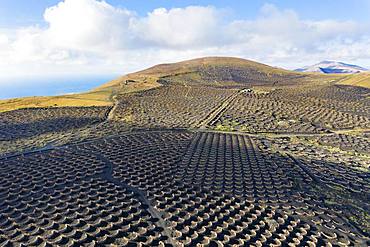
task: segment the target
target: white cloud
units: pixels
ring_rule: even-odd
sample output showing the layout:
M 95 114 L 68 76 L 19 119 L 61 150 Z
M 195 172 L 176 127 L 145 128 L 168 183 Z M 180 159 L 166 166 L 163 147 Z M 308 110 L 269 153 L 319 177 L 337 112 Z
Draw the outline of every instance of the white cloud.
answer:
M 93 0 L 66 0 L 57 5 L 47 9 L 44 14 L 44 19 L 50 25 L 45 32 L 45 36 L 53 45 L 70 49 L 83 50 L 87 50 L 103 48 L 117 49 L 122 48 L 130 41 L 130 24 L 136 14 L 125 9 L 115 8 L 107 3 Z
M 202 47 L 219 44 L 223 39 L 222 32 L 223 34 L 221 19 L 222 12 L 212 7 L 189 6 L 185 8 L 177 8 L 169 10 L 162 8 L 156 9 L 145 18 L 138 21 L 137 27 L 138 35 L 144 40 L 161 47 L 174 48 L 193 48 Z
M 4 64 L 8 61 L 5 60 L 9 57 L 10 43 L 8 36 L 5 34 L 0 33 L 0 64 Z
M 32 26 L 9 31 L 0 31 L 0 65 L 6 73 L 1 73 L 0 77 L 62 74 L 95 73 L 103 74 L 133 71 L 156 63 L 176 61 L 196 57 L 212 55 L 238 56 L 257 60 L 274 65 L 294 67 L 327 59 L 343 60 L 349 62 L 360 61 L 370 66 L 370 26 L 352 21 L 320 20 L 305 20 L 292 10 L 281 10 L 270 4 L 264 5 L 256 19 L 227 21 L 226 11 L 210 6 L 193 6 L 171 9 L 158 8 L 142 17 L 130 10 L 114 7 L 103 1 L 93 0 L 65 0 L 52 7 L 45 10 L 44 17 L 46 25 L 44 28 Z
M 357 23 L 350 21 L 323 20 L 319 21 L 303 20 L 292 10 L 278 10 L 274 5 L 267 4 L 262 8 L 260 16 L 255 20 L 244 20 L 232 22 L 230 26 L 233 31 L 233 36 L 237 37 L 244 54 L 259 58 L 263 61 L 282 64 L 296 64 L 302 60 L 306 63 L 313 62 L 324 59 L 328 59 L 328 56 L 333 59 L 349 59 L 345 56 L 338 56 L 338 53 L 322 53 L 323 48 L 329 44 L 332 49 L 340 48 L 345 50 L 351 48 L 344 45 L 348 40 L 356 40 L 360 46 L 364 44 L 361 41 L 361 36 L 365 34 L 364 27 Z
M 6 47 L 8 45 L 9 41 L 9 40 L 8 36 L 4 34 L 0 34 L 0 47 Z

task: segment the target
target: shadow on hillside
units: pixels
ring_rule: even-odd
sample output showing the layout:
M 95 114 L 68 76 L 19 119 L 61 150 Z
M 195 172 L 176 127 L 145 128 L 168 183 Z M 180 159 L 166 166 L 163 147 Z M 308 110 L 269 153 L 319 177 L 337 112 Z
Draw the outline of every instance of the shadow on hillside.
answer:
M 43 134 L 48 134 L 66 131 L 74 129 L 79 128 L 85 127 L 89 125 L 98 123 L 104 121 L 100 118 L 96 117 L 64 117 L 48 120 L 29 121 L 25 118 L 23 123 L 0 125 L 0 141 L 8 141 L 15 140 L 23 138 L 31 137 Z

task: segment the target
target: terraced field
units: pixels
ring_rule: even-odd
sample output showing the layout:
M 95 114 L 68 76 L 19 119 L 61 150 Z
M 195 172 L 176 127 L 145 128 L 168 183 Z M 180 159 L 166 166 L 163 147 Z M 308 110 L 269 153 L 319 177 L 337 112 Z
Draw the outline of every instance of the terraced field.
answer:
M 232 106 L 224 112 L 213 126 L 217 128 L 228 128 L 234 130 L 249 132 L 268 132 L 277 133 L 281 132 L 298 133 L 323 133 L 335 130 L 359 128 L 370 129 L 370 121 L 369 116 L 370 102 L 364 92 L 370 92 L 370 90 L 363 89 L 358 92 L 354 91 L 352 87 L 338 86 L 333 86 L 328 86 L 297 89 L 287 89 L 275 90 L 266 93 L 252 92 L 239 95 Z
M 158 66 L 129 76 L 107 85 L 115 89 L 116 94 L 110 95 L 112 106 L 92 107 L 60 107 L 28 108 L 0 113 L 0 246 L 370 246 L 370 149 L 370 108 L 369 91 L 365 88 L 335 84 L 333 77 L 300 74 L 269 68 L 263 65 L 226 58 L 221 60 L 213 58 L 185 62 L 180 64 Z M 162 84 L 158 88 L 150 79 Z
M 159 88 L 119 98 L 119 104 L 115 112 L 115 120 L 122 120 L 137 127 L 166 128 L 186 128 L 195 126 L 205 118 L 211 110 L 219 105 L 237 91 L 231 90 L 226 90 L 217 88 L 181 86 L 164 86 Z
M 0 128 L 1 129 L 0 136 L 0 140 L 11 140 L 38 135 L 50 132 L 62 132 L 71 129 L 78 128 L 104 121 L 109 110 L 109 108 L 103 107 L 88 107 L 84 108 L 36 108 L 24 109 L 1 113 Z

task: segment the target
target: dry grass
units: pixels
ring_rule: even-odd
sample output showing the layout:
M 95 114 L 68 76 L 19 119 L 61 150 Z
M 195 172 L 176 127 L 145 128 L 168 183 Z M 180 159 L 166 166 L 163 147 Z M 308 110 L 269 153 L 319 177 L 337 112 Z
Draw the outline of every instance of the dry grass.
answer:
M 136 92 L 147 90 L 161 86 L 162 85 L 156 81 L 160 78 L 153 76 L 128 76 L 124 78 L 128 78 L 130 80 L 134 80 L 135 82 L 128 83 L 127 85 L 123 83 L 120 88 L 119 94 L 133 93 Z
M 73 94 L 75 95 L 70 95 L 47 97 L 34 97 L 18 98 L 6 100 L 0 100 L 0 112 L 8 111 L 17 109 L 26 108 L 54 107 L 63 107 L 70 106 L 68 107 L 77 106 L 105 106 L 113 104 L 110 100 L 100 99 L 101 95 L 97 94 Z
M 338 81 L 338 84 L 345 85 L 358 86 L 368 88 L 370 88 L 370 73 L 360 73 L 358 74 L 354 74 L 345 76 L 345 77 Z
M 9 99 L 7 100 L 0 100 L 0 112 L 8 111 L 25 108 L 59 107 L 74 107 L 103 106 L 108 106 L 113 104 L 113 95 L 119 94 L 130 93 L 149 89 L 160 86 L 160 84 L 156 82 L 158 78 L 154 77 L 124 76 L 109 82 L 88 92 L 82 93 L 57 96 L 41 96 Z M 125 81 L 129 79 L 136 81 L 126 85 L 125 82 Z
M 219 67 L 224 66 L 245 67 L 258 69 L 259 71 L 270 74 L 281 74 L 279 75 L 288 74 L 300 74 L 302 73 L 295 72 L 273 67 L 267 65 L 244 59 L 231 57 L 204 57 L 185 61 L 176 63 L 166 64 L 160 64 L 144 70 L 131 74 L 134 75 L 144 75 L 165 76 L 177 74 L 179 73 L 194 72 L 194 69 L 205 67 Z

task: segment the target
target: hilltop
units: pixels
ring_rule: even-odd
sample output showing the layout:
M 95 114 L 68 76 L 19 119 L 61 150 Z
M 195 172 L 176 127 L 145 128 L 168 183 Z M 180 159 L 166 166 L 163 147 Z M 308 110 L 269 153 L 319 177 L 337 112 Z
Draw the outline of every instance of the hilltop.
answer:
M 206 57 L 204 58 L 199 58 L 176 63 L 157 65 L 147 69 L 129 75 L 132 76 L 147 76 L 159 78 L 161 83 L 167 84 L 170 83 L 177 83 L 181 84 L 185 83 L 189 84 L 224 85 L 222 86 L 239 84 L 248 86 L 257 85 L 289 85 L 296 84 L 298 80 L 313 78 L 312 75 L 303 74 L 269 66 L 264 64 L 245 59 L 230 57 Z
M 106 83 L 88 92 L 68 95 L 45 97 L 31 97 L 6 100 L 0 100 L 0 112 L 23 108 L 34 107 L 61 107 L 82 106 L 86 107 L 91 106 L 109 106 L 113 104 L 115 95 L 129 93 L 146 90 L 169 84 L 192 85 L 203 85 L 223 87 L 241 87 L 264 86 L 271 87 L 300 85 L 313 82 L 320 83 L 324 83 L 339 79 L 338 75 L 320 75 L 312 73 L 303 73 L 285 70 L 249 60 L 239 58 L 227 57 L 205 57 L 174 63 L 156 65 L 147 69 L 133 73 L 128 74 Z

